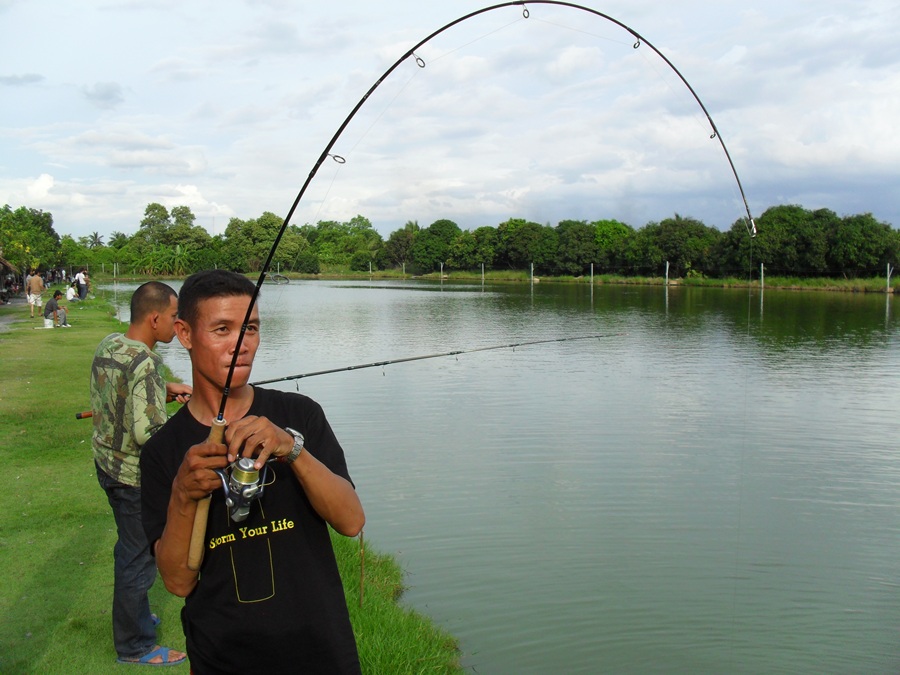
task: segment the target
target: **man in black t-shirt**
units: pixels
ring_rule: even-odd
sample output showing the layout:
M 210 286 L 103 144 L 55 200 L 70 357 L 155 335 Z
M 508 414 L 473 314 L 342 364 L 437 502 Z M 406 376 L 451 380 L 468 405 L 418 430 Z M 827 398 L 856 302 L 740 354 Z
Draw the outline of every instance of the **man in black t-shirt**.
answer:
M 224 445 L 207 441 L 217 413 L 234 349 L 254 288 L 246 277 L 216 269 L 191 275 L 181 289 L 176 332 L 192 361 L 193 393 L 191 400 L 145 445 L 141 457 L 143 523 L 162 577 L 168 590 L 186 598 L 182 619 L 192 673 L 359 673 L 359 662 L 342 588 L 330 542 L 328 525 L 345 536 L 356 536 L 366 520 L 348 472 L 343 452 L 319 405 L 305 396 L 256 388 L 247 384 L 259 339 L 259 313 L 254 306 L 240 350 L 225 411 L 227 426 Z M 264 493 L 235 511 L 227 501 L 220 472 L 241 457 L 254 460 L 236 473 L 225 471 L 227 482 L 259 470 Z M 203 534 L 204 556 L 198 572 L 188 566 L 188 550 L 198 502 L 211 493 L 208 526 Z M 235 486 L 229 482 L 229 501 L 240 502 Z

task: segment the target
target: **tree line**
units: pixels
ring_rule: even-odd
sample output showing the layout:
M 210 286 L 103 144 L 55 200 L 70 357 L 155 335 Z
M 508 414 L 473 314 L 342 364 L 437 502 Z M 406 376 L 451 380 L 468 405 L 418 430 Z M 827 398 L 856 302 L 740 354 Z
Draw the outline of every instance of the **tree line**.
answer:
M 345 222 L 329 221 L 288 227 L 273 258 L 272 270 L 313 274 L 323 271 L 361 271 L 403 268 L 409 275 L 458 270 L 534 269 L 536 274 L 581 276 L 590 272 L 631 276 L 662 276 L 668 263 L 670 277 L 742 277 L 761 263 L 774 275 L 861 278 L 878 276 L 899 258 L 900 232 L 868 213 L 841 217 L 829 209 L 808 210 L 796 204 L 770 207 L 756 221 L 758 235 L 751 240 L 745 219 L 739 219 L 725 232 L 695 219 L 678 215 L 637 228 L 616 220 L 564 220 L 553 226 L 515 218 L 465 231 L 451 220 L 440 219 L 423 228 L 411 220 L 384 239 L 362 215 Z M 157 203 L 150 203 L 134 235 L 114 231 L 107 242 L 96 232 L 87 237 L 57 236 L 50 213 L 24 207 L 14 210 L 7 204 L 0 212 L 0 255 L 18 269 L 118 265 L 120 274 L 181 275 L 215 267 L 250 273 L 260 271 L 283 220 L 271 211 L 249 220 L 231 218 L 223 234 L 213 236 L 195 222 L 195 217 L 187 205 L 168 209 Z

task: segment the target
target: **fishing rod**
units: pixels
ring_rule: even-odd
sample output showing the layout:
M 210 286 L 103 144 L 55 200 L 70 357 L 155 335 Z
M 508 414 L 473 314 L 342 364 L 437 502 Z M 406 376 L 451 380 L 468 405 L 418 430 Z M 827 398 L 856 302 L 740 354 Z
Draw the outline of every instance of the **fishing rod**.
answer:
M 628 333 L 606 333 L 579 336 L 534 340 L 475 348 L 455 350 L 439 353 L 401 358 L 349 366 L 263 380 L 251 383 L 254 386 L 276 383 L 341 372 L 360 370 L 368 368 L 381 367 L 402 363 L 481 352 L 521 347 L 534 345 L 592 339 L 598 339 L 623 336 Z
M 341 372 L 346 372 L 410 362 L 467 354 L 553 343 L 557 343 L 593 339 L 599 339 L 626 336 L 625 332 L 618 333 L 605 333 L 524 341 L 466 349 L 461 349 L 438 353 L 386 360 L 356 365 L 352 365 L 329 369 L 257 381 L 249 383 L 253 386 L 257 386 L 296 380 Z M 92 417 L 92 411 L 76 413 L 76 419 L 84 419 Z M 171 395 L 167 397 L 167 402 L 172 402 L 176 398 Z
M 528 5 L 547 5 L 565 7 L 593 14 L 622 28 L 634 37 L 633 49 L 646 45 L 666 63 L 687 88 L 706 116 L 712 130 L 710 138 L 717 139 L 725 154 L 743 200 L 748 219 L 747 226 L 750 237 L 756 237 L 756 227 L 739 177 L 726 145 L 705 105 L 683 75 L 665 55 L 637 31 L 607 14 L 579 4 L 557 0 L 515 0 L 489 6 L 466 14 L 446 24 L 415 44 L 382 73 L 359 100 L 340 125 L 317 159 L 291 205 L 275 238 L 262 267 L 237 338 L 233 355 L 228 371 L 218 412 L 211 426 L 210 441 L 221 443 L 224 437 L 226 405 L 241 346 L 262 286 L 265 281 L 277 248 L 302 198 L 322 165 L 329 157 L 341 164 L 345 162 L 344 158 L 331 152 L 351 121 L 379 86 L 404 62 L 412 57 L 420 68 L 426 68 L 426 63 L 415 51 L 449 29 L 474 17 L 508 7 L 521 7 L 523 19 L 531 17 Z M 202 538 L 205 533 L 210 496 L 199 502 L 191 541 L 188 565 L 192 570 L 198 570 L 203 556 Z
M 93 417 L 93 411 L 91 410 L 75 413 L 75 418 L 79 420 L 82 419 L 88 419 Z M 174 394 L 167 394 L 166 399 L 166 403 L 171 403 L 177 399 L 178 395 Z M 181 396 L 185 397 L 183 398 L 189 399 L 191 394 L 186 394 Z

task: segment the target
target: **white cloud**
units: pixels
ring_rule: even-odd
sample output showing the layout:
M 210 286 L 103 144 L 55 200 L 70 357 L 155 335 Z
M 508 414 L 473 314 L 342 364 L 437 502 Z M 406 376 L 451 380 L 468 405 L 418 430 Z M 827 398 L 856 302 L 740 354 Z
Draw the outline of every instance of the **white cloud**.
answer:
M 38 178 L 24 187 L 28 200 L 46 201 L 50 196 L 54 183 L 53 177 L 48 174 L 41 174 Z
M 0 69 L 5 104 L 0 111 L 0 192 L 8 203 L 52 210 L 58 232 L 75 234 L 135 229 L 148 201 L 190 205 L 201 224 L 223 228 L 226 217 L 253 218 L 265 210 L 284 212 L 337 127 L 383 70 L 430 32 L 483 4 L 465 0 L 452 7 L 402 0 L 301 5 L 277 0 L 253 4 L 84 2 L 78 9 L 87 26 L 77 35 L 67 29 L 72 9 L 60 0 L 14 4 L 4 11 L 10 37 Z M 324 164 L 296 214 L 299 221 L 366 215 L 386 234 L 411 219 L 426 223 L 443 216 L 474 227 L 517 216 L 552 222 L 565 218 L 617 217 L 638 226 L 680 212 L 726 228 L 743 213 L 734 180 L 702 112 L 680 80 L 651 50 L 611 23 L 572 9 L 532 4 L 526 21 L 519 6 L 492 11 L 457 26 L 417 50 L 427 67 L 404 62 L 371 96 L 334 146 L 347 165 Z M 750 6 L 730 0 L 714 5 L 684 0 L 664 7 L 652 2 L 613 0 L 602 11 L 630 25 L 665 53 L 694 86 L 722 133 L 755 210 L 804 197 L 843 214 L 865 210 L 900 226 L 900 198 L 893 195 L 900 145 L 893 133 L 898 111 L 900 9 L 890 2 L 763 2 Z M 42 24 L 41 36 L 26 41 L 17 27 Z

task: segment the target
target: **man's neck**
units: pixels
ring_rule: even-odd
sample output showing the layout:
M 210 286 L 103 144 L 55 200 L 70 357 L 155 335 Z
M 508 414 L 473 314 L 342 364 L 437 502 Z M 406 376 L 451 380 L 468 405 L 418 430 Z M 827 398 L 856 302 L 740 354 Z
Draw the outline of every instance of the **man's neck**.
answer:
M 193 417 L 206 426 L 211 426 L 213 420 L 217 418 L 221 404 L 222 390 L 208 382 L 203 382 L 194 372 L 192 395 L 187 405 Z M 248 384 L 232 390 L 226 402 L 225 414 L 224 418 L 226 422 L 239 420 L 245 416 L 249 410 L 254 398 L 254 389 Z
M 139 341 L 145 344 L 149 349 L 153 349 L 157 341 L 151 329 L 140 324 L 130 324 L 124 335 L 128 339 Z

